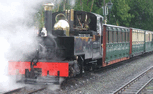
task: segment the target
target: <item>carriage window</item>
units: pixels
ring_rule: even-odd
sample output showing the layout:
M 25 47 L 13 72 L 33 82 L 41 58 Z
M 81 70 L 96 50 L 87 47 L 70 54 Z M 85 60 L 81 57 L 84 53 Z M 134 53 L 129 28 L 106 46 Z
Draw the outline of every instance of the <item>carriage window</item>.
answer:
M 150 41 L 150 32 L 148 35 L 148 41 Z
M 152 34 L 150 32 L 150 41 L 152 41 Z
M 122 42 L 125 42 L 125 32 L 122 32 Z
M 123 32 L 121 32 L 121 42 L 123 42 Z
M 117 37 L 118 39 L 117 35 L 118 36 L 116 31 L 114 31 L 114 38 L 113 36 L 114 42 L 117 42 Z
M 144 41 L 144 35 L 140 30 L 138 36 L 138 41 Z
M 151 41 L 152 38 L 151 33 L 149 34 L 150 36 L 149 40 Z
M 137 41 L 137 32 L 135 31 L 133 32 L 132 33 L 132 41 L 135 42 Z
M 127 34 L 125 31 L 125 42 L 127 42 L 126 38 L 127 40 L 126 36 L 127 38 L 126 34 Z
M 112 43 L 113 42 L 112 37 L 112 31 L 109 31 L 109 43 Z
M 129 32 L 126 32 L 126 42 L 129 42 Z
M 153 40 L 153 33 L 152 35 L 152 42 Z
M 108 35 L 109 31 L 106 31 L 106 43 L 108 43 Z
M 149 41 L 149 34 L 150 33 L 146 32 L 146 41 Z
M 121 42 L 121 32 L 118 32 L 118 42 Z
M 148 35 L 148 41 L 150 41 L 150 32 Z
M 112 32 L 112 43 L 114 43 L 114 36 L 115 32 L 113 30 Z
M 136 40 L 139 41 L 138 39 L 139 39 L 138 35 L 138 31 L 137 33 L 137 39 Z

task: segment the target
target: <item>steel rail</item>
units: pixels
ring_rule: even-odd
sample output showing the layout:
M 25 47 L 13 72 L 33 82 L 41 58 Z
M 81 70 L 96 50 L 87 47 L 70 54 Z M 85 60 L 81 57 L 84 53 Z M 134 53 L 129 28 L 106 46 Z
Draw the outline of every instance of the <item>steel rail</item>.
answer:
M 121 87 L 111 94 L 121 94 L 122 92 L 133 84 L 146 74 L 148 74 L 146 73 L 153 69 L 153 66 L 151 67 L 147 70 L 143 72 L 139 75 L 131 80 Z
M 147 86 L 148 86 L 151 81 L 153 81 L 153 78 L 151 79 L 144 85 L 136 92 L 136 94 L 140 94 L 145 88 Z
M 2 93 L 5 94 L 15 94 L 19 92 L 21 91 L 19 90 L 25 89 L 21 92 L 24 92 L 24 94 L 32 94 L 43 90 L 47 88 L 48 87 L 43 87 L 39 89 L 33 90 L 26 90 L 25 92 L 26 87 L 20 87 L 22 88 L 18 88 L 7 92 Z
M 35 90 L 29 92 L 26 94 L 32 94 L 43 90 L 47 88 L 48 87 L 45 87 Z
M 26 88 L 24 87 L 20 87 L 22 88 L 18 88 L 7 92 L 2 93 L 5 94 L 12 94 L 16 92 L 19 92 L 20 90 Z

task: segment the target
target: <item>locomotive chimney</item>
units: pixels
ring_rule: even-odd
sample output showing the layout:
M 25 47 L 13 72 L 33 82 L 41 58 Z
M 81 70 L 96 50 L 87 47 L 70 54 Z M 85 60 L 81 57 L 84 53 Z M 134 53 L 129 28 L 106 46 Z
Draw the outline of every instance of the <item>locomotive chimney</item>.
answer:
M 48 33 L 52 33 L 52 9 L 54 5 L 53 3 L 46 3 L 48 4 L 44 4 L 44 18 L 45 16 L 44 20 L 46 29 Z

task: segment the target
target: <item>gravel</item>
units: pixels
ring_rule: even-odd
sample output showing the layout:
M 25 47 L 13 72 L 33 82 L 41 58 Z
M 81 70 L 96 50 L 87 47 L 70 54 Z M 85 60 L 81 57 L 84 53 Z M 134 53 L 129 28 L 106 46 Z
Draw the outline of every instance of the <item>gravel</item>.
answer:
M 63 91 L 58 91 L 59 94 L 107 94 L 111 93 L 122 86 L 123 85 L 132 79 L 137 76 L 144 71 L 152 66 L 153 66 L 153 62 L 152 64 L 153 58 L 153 54 L 148 53 L 148 54 L 143 55 L 135 57 L 135 58 L 122 62 L 113 65 L 102 69 L 100 71 L 92 72 L 87 72 L 87 73 L 82 76 L 84 77 L 79 77 L 68 79 L 68 81 L 67 82 L 63 82 L 63 83 L 61 86 L 61 90 Z M 76 84 L 78 85 L 75 85 Z
M 153 94 L 153 79 L 149 84 L 149 85 L 145 87 L 145 89 L 140 93 L 143 94 Z
M 152 66 L 153 66 L 153 53 L 148 53 L 150 54 L 145 54 L 126 61 L 121 62 L 117 64 L 112 65 L 101 69 L 95 72 L 87 72 L 81 77 L 79 77 L 69 78 L 62 83 L 60 89 L 57 89 L 53 91 L 51 89 L 49 94 L 109 94 L 113 92 L 117 89 L 119 88 L 126 83 L 137 76 L 144 71 Z M 47 90 L 43 93 L 48 92 L 49 92 L 49 90 Z M 53 88 L 55 87 L 53 86 L 52 86 Z

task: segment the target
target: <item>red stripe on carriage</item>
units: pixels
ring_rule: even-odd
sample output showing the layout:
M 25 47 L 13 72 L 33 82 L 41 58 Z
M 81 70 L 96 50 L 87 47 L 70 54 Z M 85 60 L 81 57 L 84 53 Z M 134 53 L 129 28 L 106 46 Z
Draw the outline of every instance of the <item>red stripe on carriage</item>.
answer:
M 103 59 L 102 63 L 102 67 L 106 66 L 105 65 L 106 52 L 106 25 L 103 25 L 103 57 L 102 61 Z

